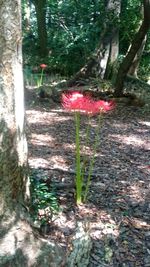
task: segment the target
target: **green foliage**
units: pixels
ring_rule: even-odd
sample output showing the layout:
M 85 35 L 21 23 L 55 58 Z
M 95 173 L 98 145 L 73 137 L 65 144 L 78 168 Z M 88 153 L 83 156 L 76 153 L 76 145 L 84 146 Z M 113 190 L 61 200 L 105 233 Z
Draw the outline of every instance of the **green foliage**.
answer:
M 46 18 L 48 42 L 48 55 L 46 58 L 42 58 L 39 51 L 38 40 L 36 15 L 33 1 L 30 1 L 30 24 L 27 28 L 26 17 L 27 1 L 22 0 L 23 34 L 23 45 L 24 65 L 29 65 L 33 67 L 38 66 L 43 62 L 48 65 L 47 72 L 55 74 L 55 72 L 67 77 L 74 74 L 85 64 L 90 56 L 96 49 L 99 45 L 101 33 L 104 31 L 104 22 L 114 26 L 116 24 L 119 29 L 119 39 L 120 54 L 125 55 L 132 40 L 140 25 L 142 18 L 142 1 L 132 0 L 125 0 L 121 2 L 121 10 L 120 19 L 114 17 L 114 13 L 109 12 L 109 15 L 105 11 L 105 6 L 107 1 L 93 0 L 74 1 L 74 0 L 59 1 L 53 0 L 47 0 L 46 14 Z M 142 60 L 139 73 L 141 77 L 149 76 L 148 58 L 147 60 L 145 56 Z M 150 43 L 149 38 L 147 43 Z
M 145 81 L 149 81 L 150 79 L 150 33 L 149 31 L 147 38 L 146 46 L 145 47 L 144 52 L 141 59 L 139 68 L 138 73 L 139 78 L 143 79 Z
M 38 219 L 41 223 L 42 224 L 49 221 L 53 219 L 53 215 L 58 213 L 59 211 L 59 207 L 55 191 L 54 187 L 50 189 L 46 182 L 47 178 L 45 177 L 41 179 L 39 179 L 36 175 L 36 173 L 33 173 L 30 178 L 31 188 L 30 186 L 31 192 L 31 207 L 30 207 L 33 218 L 33 219 L 38 221 Z
M 139 78 L 140 78 L 146 81 L 150 80 L 150 56 L 149 54 L 149 56 L 143 56 L 141 61 L 140 63 L 140 67 L 138 73 Z M 150 54 L 150 51 L 149 53 Z
M 133 0 L 126 0 L 122 1 L 122 8 L 120 16 L 120 49 L 121 53 L 125 54 L 133 38 L 139 27 L 141 19 L 142 19 L 142 6 L 141 1 Z

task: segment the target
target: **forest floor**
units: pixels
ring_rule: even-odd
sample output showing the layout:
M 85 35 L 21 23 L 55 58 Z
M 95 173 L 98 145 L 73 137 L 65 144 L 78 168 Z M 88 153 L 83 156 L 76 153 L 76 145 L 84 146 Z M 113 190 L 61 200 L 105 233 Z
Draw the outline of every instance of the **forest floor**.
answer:
M 122 104 L 117 105 L 113 111 L 104 115 L 102 124 L 100 128 L 99 140 L 91 183 L 87 203 L 77 207 L 75 203 L 75 190 L 74 186 L 75 170 L 75 131 L 74 116 L 63 109 L 60 104 L 55 103 L 51 100 L 42 100 L 38 99 L 35 89 L 31 88 L 28 91 L 28 96 L 26 100 L 26 111 L 29 128 L 29 135 L 28 139 L 29 149 L 29 165 L 32 171 L 36 171 L 36 179 L 43 181 L 45 179 L 48 186 L 55 185 L 55 194 L 57 198 L 60 210 L 47 224 L 43 230 L 43 234 L 61 245 L 68 254 L 73 248 L 72 242 L 75 235 L 78 223 L 80 222 L 88 233 L 91 241 L 90 254 L 88 267 L 150 267 L 150 108 L 148 108 L 148 102 L 143 108 L 133 107 L 128 107 Z M 85 131 L 87 124 L 87 118 L 82 115 L 81 122 L 81 142 L 83 147 L 85 144 Z M 93 143 L 95 129 L 98 124 L 98 118 L 96 116 L 91 118 L 91 130 L 90 134 L 91 144 Z M 91 147 L 84 147 L 87 159 L 90 159 L 92 152 Z M 73 266 L 83 267 L 88 265 L 82 263 L 76 266 L 75 262 Z M 80 250 L 84 250 L 84 244 L 81 244 Z

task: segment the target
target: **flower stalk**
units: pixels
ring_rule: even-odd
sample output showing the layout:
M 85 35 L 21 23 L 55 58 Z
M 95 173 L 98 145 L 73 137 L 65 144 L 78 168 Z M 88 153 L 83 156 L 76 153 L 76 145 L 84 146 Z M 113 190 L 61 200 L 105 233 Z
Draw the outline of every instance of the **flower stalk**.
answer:
M 102 119 L 101 112 L 99 115 L 99 119 L 97 129 L 96 127 L 96 132 L 93 148 L 93 155 L 90 161 L 89 166 L 88 175 L 85 189 L 83 198 L 83 202 L 86 202 L 87 196 L 89 189 L 89 187 L 91 183 L 91 177 L 95 161 L 96 152 L 98 144 L 99 138 L 99 127 L 101 123 L 100 123 Z
M 42 86 L 43 81 L 43 77 L 44 69 L 42 67 L 41 75 L 39 83 L 39 87 Z
M 80 116 L 79 112 L 75 112 L 75 116 L 76 132 L 76 202 L 77 204 L 81 204 L 82 200 L 82 183 L 81 168 L 80 151 L 80 134 L 79 136 L 80 128 Z
M 42 86 L 43 82 L 43 77 L 44 71 L 47 66 L 46 64 L 41 64 L 40 66 L 42 70 L 41 71 L 40 81 L 39 79 L 38 83 L 38 87 Z

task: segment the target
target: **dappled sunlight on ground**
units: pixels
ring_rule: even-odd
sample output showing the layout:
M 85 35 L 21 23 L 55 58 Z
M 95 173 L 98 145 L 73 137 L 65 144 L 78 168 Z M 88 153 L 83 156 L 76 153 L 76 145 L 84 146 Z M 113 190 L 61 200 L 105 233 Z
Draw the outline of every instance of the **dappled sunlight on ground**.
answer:
M 130 186 L 129 185 L 128 191 L 129 189 L 129 195 L 126 196 L 129 197 L 127 196 L 132 197 L 132 201 L 136 202 L 137 203 L 141 202 L 141 203 L 145 201 L 145 191 L 142 187 L 143 182 L 141 181 L 137 181 L 137 183 Z
M 150 122 L 148 121 L 139 121 L 140 124 L 150 127 Z M 150 129 L 149 130 L 150 132 Z
M 44 168 L 48 166 L 49 165 L 49 161 L 44 159 L 42 156 L 42 158 L 38 157 L 39 158 L 35 157 L 37 158 L 31 156 L 28 161 L 29 161 L 29 164 L 31 168 L 35 169 L 40 168 Z
M 139 137 L 135 135 L 123 135 L 119 134 L 121 135 L 113 134 L 115 135 L 110 135 L 110 137 L 114 140 L 120 141 L 121 144 L 130 145 L 137 147 L 142 147 L 148 149 L 150 149 L 150 142 L 148 143 L 147 144 L 146 140 L 142 140 L 142 137 Z
M 140 115 L 131 109 L 117 110 L 103 117 L 103 121 L 100 127 L 98 146 L 95 157 L 95 163 L 91 179 L 91 185 L 87 203 L 77 207 L 75 204 L 75 188 L 74 184 L 75 174 L 75 134 L 74 115 L 63 111 L 61 107 L 57 106 L 52 108 L 43 106 L 44 108 L 31 109 L 27 110 L 27 115 L 29 127 L 29 162 L 30 168 L 39 172 L 39 177 L 47 177 L 47 183 L 56 186 L 55 192 L 57 196 L 61 210 L 60 213 L 54 216 L 54 220 L 49 222 L 46 230 L 51 239 L 66 246 L 72 238 L 78 221 L 82 221 L 89 232 L 93 241 L 93 249 L 101 251 L 107 249 L 109 239 L 113 244 L 113 255 L 116 259 L 121 258 L 121 264 L 131 258 L 132 265 L 124 265 L 126 267 L 130 266 L 135 267 L 145 267 L 142 262 L 144 255 L 143 244 L 145 244 L 146 236 L 150 229 L 150 142 L 149 129 L 150 123 L 147 119 L 139 117 Z M 85 174 L 87 174 L 90 159 L 92 155 L 95 132 L 98 122 L 97 116 L 91 118 L 91 124 L 92 128 L 89 135 L 90 140 L 89 144 L 85 144 L 86 130 L 88 120 L 84 115 L 81 119 L 81 159 L 86 156 L 86 163 Z M 112 265 L 108 263 L 107 265 L 96 265 L 96 266 L 117 267 L 122 265 Z M 139 261 L 139 265 L 135 264 Z M 93 265 L 89 267 L 96 267 Z
M 78 207 L 77 215 L 78 220 L 82 221 L 84 217 L 84 225 L 90 233 L 93 239 L 97 239 L 102 238 L 106 235 L 113 235 L 116 239 L 119 235 L 119 230 L 117 222 L 111 217 L 111 215 L 104 210 L 97 211 L 97 210 L 94 206 L 90 205 L 88 206 L 83 204 Z M 54 220 L 53 226 L 65 233 L 71 233 L 75 230 L 76 224 L 74 218 L 73 213 L 69 212 L 69 218 L 67 218 L 65 213 L 62 212 L 59 217 L 56 217 L 55 222 Z M 93 217 L 98 218 L 98 221 L 93 220 Z
M 68 162 L 61 156 L 56 155 L 58 156 L 53 156 L 46 159 L 38 157 L 30 157 L 29 159 L 29 163 L 31 167 L 35 169 L 38 168 L 42 168 L 53 169 L 57 168 L 61 170 L 61 169 L 64 170 L 68 170 L 69 168 Z
M 59 119 L 58 114 L 56 109 L 56 112 L 46 112 L 42 111 L 42 112 L 38 110 L 27 110 L 26 113 L 28 116 L 28 123 L 35 123 L 44 124 L 44 125 L 49 123 L 49 119 L 50 120 L 53 118 L 55 118 L 55 121 L 66 121 L 71 118 L 70 116 L 60 117 Z
M 50 146 L 54 141 L 55 143 L 55 138 L 54 138 L 47 134 L 36 134 L 32 133 L 31 136 L 30 142 L 35 146 L 37 145 L 41 146 L 39 145 L 44 146 Z

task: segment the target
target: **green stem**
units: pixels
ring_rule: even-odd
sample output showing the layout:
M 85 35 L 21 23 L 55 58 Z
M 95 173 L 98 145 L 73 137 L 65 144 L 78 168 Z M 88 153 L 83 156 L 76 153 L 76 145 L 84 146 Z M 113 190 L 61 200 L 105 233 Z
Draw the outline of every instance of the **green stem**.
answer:
M 88 146 L 89 144 L 89 134 L 90 130 L 89 132 L 90 128 L 90 116 L 88 116 L 88 124 L 86 130 L 86 135 L 85 146 Z M 86 165 L 86 157 L 84 154 L 83 159 L 83 161 L 81 169 L 81 173 L 82 181 L 83 181 L 85 171 Z
M 44 69 L 42 69 L 41 74 L 39 86 L 43 85 L 42 84 L 43 79 L 43 75 Z
M 93 168 L 95 161 L 95 157 L 98 143 L 99 137 L 99 127 L 101 123 L 101 119 L 102 117 L 100 112 L 98 124 L 96 131 L 95 139 L 93 149 L 93 155 L 91 160 L 90 163 L 88 175 L 87 181 L 85 189 L 83 201 L 86 202 L 88 191 L 89 191 L 89 187 L 91 182 L 91 176 L 93 169 Z
M 76 202 L 77 204 L 81 204 L 82 202 L 82 186 L 81 169 L 80 152 L 80 133 L 79 135 L 80 131 L 80 114 L 79 112 L 75 112 L 75 116 L 76 132 Z

